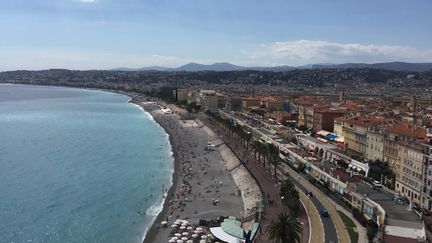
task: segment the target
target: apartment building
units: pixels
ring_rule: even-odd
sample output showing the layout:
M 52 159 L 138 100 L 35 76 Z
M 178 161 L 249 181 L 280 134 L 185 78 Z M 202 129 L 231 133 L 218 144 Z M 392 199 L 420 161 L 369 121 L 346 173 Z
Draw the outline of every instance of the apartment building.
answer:
M 174 90 L 174 95 L 176 99 L 176 101 L 183 101 L 188 99 L 188 95 L 190 91 L 189 89 L 178 89 Z
M 227 97 L 222 93 L 217 92 L 216 94 L 217 98 L 217 105 L 218 109 L 225 109 L 227 104 Z
M 428 143 L 426 143 L 422 144 L 423 148 L 424 168 L 424 174 L 423 172 L 424 178 L 424 186 L 425 184 L 424 192 L 425 192 L 424 196 L 426 200 L 424 204 L 425 208 L 429 210 L 432 210 L 432 143 L 430 138 Z
M 299 115 L 298 116 L 298 126 L 300 127 L 304 126 L 305 127 L 307 126 L 307 122 L 306 111 L 307 106 L 305 105 L 299 105 L 298 108 Z
M 261 98 L 261 105 L 265 107 L 268 111 L 272 112 L 273 111 L 282 111 L 283 109 L 283 101 L 281 98 L 277 97 L 274 97 L 269 96 Z
M 217 112 L 218 108 L 218 96 L 215 90 L 201 90 L 199 94 L 199 100 L 201 105 L 201 109 L 204 111 Z
M 366 153 L 367 143 L 367 131 L 369 131 L 371 127 L 380 124 L 384 122 L 384 119 L 380 118 L 370 117 L 356 117 L 345 120 L 343 126 L 342 131 L 344 139 L 344 144 L 345 148 L 348 153 L 362 157 L 365 157 Z
M 338 136 L 341 137 L 343 137 L 343 129 L 345 118 L 343 117 L 338 117 L 334 119 L 333 132 L 334 133 Z
M 378 126 L 373 126 L 368 130 L 366 132 L 366 159 L 373 161 L 380 160 L 378 161 L 383 161 L 384 157 L 384 142 L 385 138 L 384 134 L 384 130 L 382 127 Z
M 383 160 L 389 163 L 394 172 L 397 168 L 398 158 L 398 141 L 403 141 L 408 143 L 417 141 L 422 140 L 426 137 L 426 129 L 421 127 L 411 126 L 406 123 L 400 123 L 398 124 L 394 124 L 390 127 L 386 129 L 385 134 L 384 146 L 383 155 Z
M 242 106 L 243 110 L 248 110 L 249 108 L 253 108 L 260 107 L 261 103 L 261 100 L 259 98 L 251 97 L 244 97 L 242 100 Z
M 313 129 L 314 123 L 314 112 L 316 108 L 313 106 L 309 106 L 308 108 L 307 106 L 305 111 L 306 117 L 306 127 L 309 129 Z
M 238 96 L 227 96 L 226 99 L 226 109 L 228 109 L 234 111 L 241 111 L 242 109 L 242 98 Z
M 318 109 L 314 111 L 313 126 L 313 130 L 316 132 L 323 130 L 330 131 L 328 132 L 333 132 L 334 130 L 334 122 L 335 118 L 344 116 L 345 111 L 343 110 L 336 109 L 322 108 L 323 109 Z
M 409 143 L 405 141 L 397 141 L 397 145 L 398 155 L 396 170 L 396 180 L 395 191 L 401 195 L 409 199 L 410 201 L 422 206 L 423 208 L 426 203 L 426 199 L 423 194 L 423 189 L 424 185 L 423 180 L 423 148 L 420 144 L 414 143 Z

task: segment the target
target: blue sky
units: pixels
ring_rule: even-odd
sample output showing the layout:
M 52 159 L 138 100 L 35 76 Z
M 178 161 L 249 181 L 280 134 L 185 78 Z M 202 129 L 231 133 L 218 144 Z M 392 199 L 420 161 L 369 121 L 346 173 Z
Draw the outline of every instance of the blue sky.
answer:
M 314 63 L 375 62 L 395 61 L 432 62 L 432 0 L 268 0 L 77 0 L 0 0 L 0 70 L 61 68 L 80 69 L 101 69 L 117 67 L 137 67 L 158 65 L 174 67 L 190 62 L 209 63 L 225 61 L 240 65 L 251 66 L 300 65 Z

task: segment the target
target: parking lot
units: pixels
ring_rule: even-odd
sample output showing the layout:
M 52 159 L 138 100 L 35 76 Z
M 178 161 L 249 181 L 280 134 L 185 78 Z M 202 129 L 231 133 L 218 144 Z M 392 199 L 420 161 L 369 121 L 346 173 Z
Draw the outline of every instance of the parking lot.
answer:
M 361 183 L 356 183 L 357 187 L 358 193 L 363 194 L 361 195 L 367 194 L 369 198 L 380 204 L 384 209 L 386 213 L 386 218 L 391 219 L 402 220 L 412 222 L 421 223 L 420 217 L 414 212 L 409 212 L 409 205 L 406 204 L 404 205 L 397 204 L 394 199 L 394 195 L 377 188 L 375 191 L 371 186 L 365 184 Z

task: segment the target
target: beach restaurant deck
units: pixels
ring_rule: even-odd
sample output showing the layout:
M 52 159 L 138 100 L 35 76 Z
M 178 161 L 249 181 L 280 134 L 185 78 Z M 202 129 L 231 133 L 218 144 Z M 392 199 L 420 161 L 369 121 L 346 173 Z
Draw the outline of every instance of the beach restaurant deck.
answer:
M 221 240 L 225 242 L 232 243 L 236 243 L 243 242 L 243 240 L 246 240 L 246 236 L 249 232 L 248 231 L 245 235 L 244 229 L 241 228 L 241 222 L 237 221 L 235 217 L 230 216 L 222 222 L 220 227 L 214 227 L 210 228 L 211 233 L 216 237 Z M 259 222 L 255 222 L 253 225 L 252 231 L 250 233 L 249 239 L 253 239 L 254 238 L 259 226 Z

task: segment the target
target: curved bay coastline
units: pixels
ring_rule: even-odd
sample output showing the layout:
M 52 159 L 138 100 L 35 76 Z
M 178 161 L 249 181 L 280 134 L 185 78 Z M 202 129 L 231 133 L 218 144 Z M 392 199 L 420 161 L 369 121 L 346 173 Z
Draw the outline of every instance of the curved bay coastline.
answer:
M 141 242 L 145 243 L 152 242 L 166 242 L 169 238 L 169 229 L 160 227 L 160 222 L 166 220 L 170 223 L 178 218 L 189 219 L 194 223 L 198 223 L 199 218 L 209 220 L 221 216 L 234 216 L 239 217 L 247 210 L 246 206 L 244 186 L 239 186 L 239 176 L 252 177 L 248 174 L 236 175 L 227 168 L 234 162 L 226 160 L 236 160 L 236 158 L 221 157 L 222 150 L 216 149 L 212 155 L 205 149 L 210 138 L 209 129 L 202 125 L 193 127 L 185 127 L 181 120 L 186 118 L 177 114 L 167 115 L 160 112 L 161 108 L 166 107 L 165 103 L 160 100 L 137 93 L 115 90 L 100 89 L 81 87 L 72 87 L 82 89 L 95 90 L 119 94 L 130 97 L 129 103 L 138 107 L 165 131 L 168 137 L 172 158 L 169 162 L 173 161 L 173 168 L 170 182 L 165 189 L 165 196 L 152 207 L 154 211 L 151 215 L 155 215 L 152 221 L 144 230 Z M 175 208 L 171 205 L 177 203 L 178 193 L 185 181 L 185 159 L 189 164 L 190 168 L 201 173 L 200 175 L 190 175 L 190 180 L 199 185 L 194 187 L 194 191 L 189 198 L 180 198 L 180 203 L 184 202 L 185 206 Z M 221 202 L 219 206 L 212 205 L 213 198 L 218 198 Z M 142 105 L 147 101 L 153 101 L 156 103 L 149 105 Z M 256 182 L 252 182 L 251 188 L 258 188 Z M 216 181 L 222 183 L 216 186 L 220 191 L 214 188 Z M 180 109 L 172 105 L 172 109 Z M 194 194 L 195 200 L 190 200 Z M 63 86 L 57 86 L 64 88 L 72 88 Z

